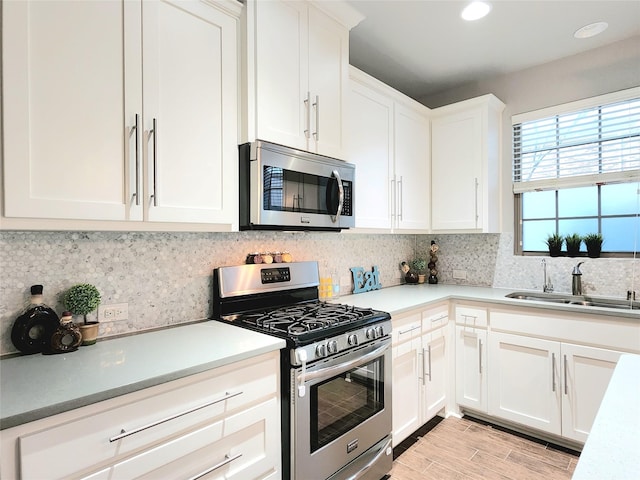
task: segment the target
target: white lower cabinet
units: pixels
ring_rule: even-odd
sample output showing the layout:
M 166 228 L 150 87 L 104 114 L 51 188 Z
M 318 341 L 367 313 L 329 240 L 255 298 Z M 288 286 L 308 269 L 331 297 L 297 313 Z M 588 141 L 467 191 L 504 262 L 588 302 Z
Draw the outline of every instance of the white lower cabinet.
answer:
M 486 356 L 487 330 L 470 328 L 457 325 L 455 335 L 456 363 L 456 402 L 463 407 L 468 407 L 483 412 L 487 412 L 487 383 Z
M 487 309 L 473 306 L 455 306 L 455 319 L 456 323 L 455 334 L 456 401 L 458 405 L 487 413 L 487 377 L 486 358 L 488 317 Z
M 279 362 L 278 351 L 101 402 L 3 431 L 3 457 L 2 478 L 93 479 L 172 478 L 243 479 L 248 478 L 275 479 L 280 477 L 280 425 Z
M 489 339 L 489 414 L 578 442 L 585 442 L 602 399 L 621 353 L 610 350 L 503 333 L 491 332 Z
M 392 403 L 393 445 L 396 446 L 445 407 L 447 386 L 447 336 L 448 306 L 423 311 L 417 310 L 394 319 L 392 353 L 393 405 Z

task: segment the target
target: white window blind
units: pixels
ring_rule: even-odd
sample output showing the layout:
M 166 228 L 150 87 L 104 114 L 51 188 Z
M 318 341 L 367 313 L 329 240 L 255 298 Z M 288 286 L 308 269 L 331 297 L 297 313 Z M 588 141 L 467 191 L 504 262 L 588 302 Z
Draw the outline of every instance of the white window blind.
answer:
M 516 123 L 514 117 L 513 134 L 513 192 L 517 193 L 609 183 L 640 180 L 640 98 L 633 99 L 593 105 L 574 111 L 565 111 L 552 115 L 545 116 Z

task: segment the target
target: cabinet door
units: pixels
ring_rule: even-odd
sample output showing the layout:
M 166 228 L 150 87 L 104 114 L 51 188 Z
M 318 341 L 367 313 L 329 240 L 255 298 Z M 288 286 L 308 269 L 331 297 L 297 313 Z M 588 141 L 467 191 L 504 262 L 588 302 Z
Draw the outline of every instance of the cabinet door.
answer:
M 562 384 L 560 376 L 561 369 L 560 358 L 560 343 L 535 338 L 492 332 L 489 341 L 489 376 L 490 380 L 489 401 L 489 414 L 558 435 L 561 435 L 561 396 Z
M 129 163 L 135 156 L 135 113 L 141 114 L 140 54 L 140 3 L 119 1 L 105 2 L 82 2 L 52 1 L 42 2 L 12 1 L 3 3 L 3 94 L 5 216 L 12 217 L 115 220 L 126 220 L 131 194 Z
M 421 376 L 422 371 L 420 363 L 422 355 L 421 344 L 421 321 L 420 314 L 416 313 L 397 320 L 397 324 L 394 328 L 392 334 L 392 384 L 393 392 L 392 415 L 392 425 L 393 445 L 397 445 L 409 435 L 421 426 Z
M 562 436 L 581 442 L 585 442 L 589 433 L 620 355 L 620 352 L 596 348 L 563 343 L 561 346 L 562 354 Z
M 481 225 L 479 221 L 481 204 L 482 172 L 482 113 L 480 108 L 431 119 L 432 146 L 431 171 L 434 180 L 432 184 L 432 229 L 437 230 L 452 230 L 477 229 Z
M 423 358 L 423 382 L 424 394 L 422 424 L 435 416 L 446 405 L 447 369 L 446 328 L 442 328 L 423 336 L 422 344 Z
M 396 213 L 396 228 L 400 229 L 425 230 L 429 229 L 430 221 L 430 173 L 429 122 L 427 117 L 418 111 L 396 103 L 395 110 L 395 122 L 394 126 L 395 136 L 394 147 L 395 151 Z
M 391 99 L 355 81 L 352 81 L 349 96 L 349 107 L 347 117 L 346 158 L 356 165 L 355 218 L 357 228 L 374 228 L 391 229 L 391 180 L 393 164 L 393 141 L 392 137 L 393 103 Z
M 309 150 L 329 156 L 343 158 L 343 121 L 345 114 L 346 91 L 348 79 L 347 73 L 348 65 L 348 30 L 324 13 L 310 5 L 309 10 L 309 37 L 308 41 L 309 49 L 308 66 L 309 70 L 310 118 L 311 133 L 309 139 Z
M 487 334 L 486 330 L 468 329 L 461 326 L 456 326 L 456 401 L 460 406 L 467 407 L 487 413 L 487 363 L 486 348 Z
M 309 103 L 308 77 L 309 73 L 308 60 L 308 8 L 306 2 L 256 1 L 252 5 L 255 9 L 255 58 L 256 138 L 305 150 L 307 149 L 307 137 L 311 134 L 306 124 L 310 119 L 311 111 Z
M 204 2 L 186 1 L 176 3 L 164 2 L 144 2 L 143 11 L 145 146 L 146 156 L 148 221 L 165 221 L 227 223 L 236 222 L 237 186 L 237 59 L 236 20 Z

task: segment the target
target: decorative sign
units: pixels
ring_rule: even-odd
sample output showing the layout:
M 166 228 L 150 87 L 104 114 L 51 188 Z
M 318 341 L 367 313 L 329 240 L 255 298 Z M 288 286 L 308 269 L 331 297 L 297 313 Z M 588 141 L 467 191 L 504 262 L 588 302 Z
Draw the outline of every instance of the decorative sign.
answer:
M 379 271 L 377 266 L 373 266 L 372 271 L 365 271 L 363 267 L 354 267 L 350 268 L 352 274 L 354 287 L 353 292 L 355 294 L 383 288 L 379 279 L 380 278 Z

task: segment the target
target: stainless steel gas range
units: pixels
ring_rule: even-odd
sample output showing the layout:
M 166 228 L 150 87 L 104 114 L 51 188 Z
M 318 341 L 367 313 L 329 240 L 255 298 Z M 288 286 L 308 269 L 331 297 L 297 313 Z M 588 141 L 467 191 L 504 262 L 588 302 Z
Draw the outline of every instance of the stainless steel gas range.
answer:
M 391 432 L 391 320 L 387 312 L 318 301 L 319 275 L 317 261 L 275 264 L 248 265 L 216 268 L 213 278 L 213 319 L 286 339 L 287 347 L 281 351 L 282 406 L 283 478 L 297 480 L 348 479 L 379 480 L 390 471 L 392 463 Z

